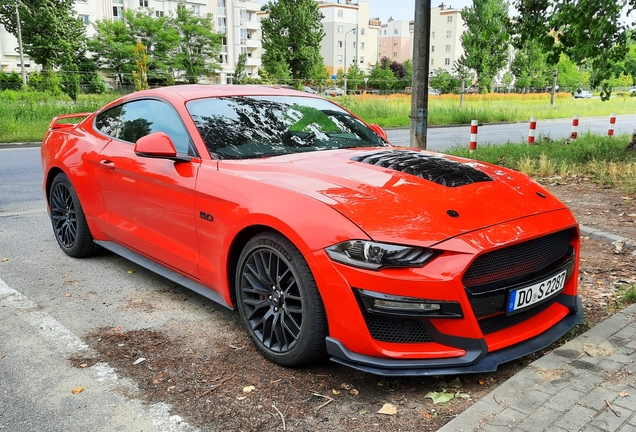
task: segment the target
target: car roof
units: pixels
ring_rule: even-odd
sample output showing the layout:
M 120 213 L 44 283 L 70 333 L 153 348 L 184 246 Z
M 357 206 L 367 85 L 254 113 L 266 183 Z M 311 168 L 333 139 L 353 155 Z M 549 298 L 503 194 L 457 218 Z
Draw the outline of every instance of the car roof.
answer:
M 262 96 L 274 95 L 283 96 L 294 96 L 313 97 L 304 92 L 277 86 L 255 85 L 215 85 L 193 84 L 186 84 L 184 85 L 179 85 L 163 87 L 140 91 L 129 94 L 120 100 L 134 99 L 148 97 L 158 97 L 168 99 L 175 99 L 190 100 L 209 97 L 253 96 L 261 95 Z

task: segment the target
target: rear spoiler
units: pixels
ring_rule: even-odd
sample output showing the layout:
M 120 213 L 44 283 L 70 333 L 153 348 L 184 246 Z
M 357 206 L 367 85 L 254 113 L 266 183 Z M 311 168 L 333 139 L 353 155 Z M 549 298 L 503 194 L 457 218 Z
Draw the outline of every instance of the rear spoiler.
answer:
M 50 129 L 54 129 L 71 128 L 75 127 L 78 124 L 70 123 L 59 123 L 60 120 L 68 119 L 73 118 L 86 118 L 93 113 L 75 113 L 73 114 L 67 114 L 54 117 L 49 126 Z

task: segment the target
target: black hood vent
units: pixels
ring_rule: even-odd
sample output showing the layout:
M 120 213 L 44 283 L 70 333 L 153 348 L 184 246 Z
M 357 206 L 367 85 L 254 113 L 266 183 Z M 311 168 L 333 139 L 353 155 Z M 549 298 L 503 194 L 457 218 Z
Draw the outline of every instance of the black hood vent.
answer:
M 447 187 L 456 187 L 478 182 L 493 181 L 490 177 L 483 172 L 464 164 L 441 157 L 409 150 L 388 150 L 354 156 L 351 160 L 382 167 L 413 175 Z

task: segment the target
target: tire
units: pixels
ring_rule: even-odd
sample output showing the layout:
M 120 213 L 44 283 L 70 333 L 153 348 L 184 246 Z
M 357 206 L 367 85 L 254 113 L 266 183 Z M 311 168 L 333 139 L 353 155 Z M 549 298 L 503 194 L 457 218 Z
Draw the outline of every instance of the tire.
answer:
M 317 360 L 326 353 L 325 338 L 327 334 L 327 325 L 325 311 L 315 280 L 307 263 L 298 249 L 285 236 L 272 232 L 264 232 L 253 237 L 245 246 L 239 258 L 236 275 L 236 296 L 240 316 L 250 338 L 263 356 L 275 363 L 285 366 L 297 366 Z
M 61 249 L 69 256 L 78 258 L 90 256 L 95 253 L 98 247 L 93 241 L 93 238 L 89 230 L 80 202 L 74 189 L 66 174 L 61 173 L 56 176 L 51 185 L 49 192 L 49 198 L 50 216 L 55 237 Z

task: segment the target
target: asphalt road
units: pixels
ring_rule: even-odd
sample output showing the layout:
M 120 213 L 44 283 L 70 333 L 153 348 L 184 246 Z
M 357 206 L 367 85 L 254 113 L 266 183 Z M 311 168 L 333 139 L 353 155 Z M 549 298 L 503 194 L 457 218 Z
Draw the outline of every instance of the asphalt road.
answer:
M 117 306 L 139 289 L 139 278 L 132 279 L 124 269 L 130 268 L 129 264 L 114 255 L 105 255 L 95 259 L 77 260 L 66 256 L 58 247 L 53 236 L 41 188 L 42 178 L 38 148 L 0 149 L 0 324 L 0 430 L 16 432 L 29 431 L 65 432 L 82 431 L 185 431 L 193 429 L 179 417 L 172 414 L 169 406 L 162 404 L 145 405 L 135 398 L 137 389 L 134 384 L 117 376 L 107 364 L 101 363 L 85 368 L 72 367 L 68 358 L 90 356 L 91 352 L 82 339 L 90 329 L 120 325 L 135 328 L 153 325 Z M 148 274 L 145 283 L 157 284 L 157 276 Z M 74 394 L 72 390 L 81 388 L 81 392 Z
M 527 142 L 529 123 L 507 123 L 505 124 L 491 124 L 481 125 L 478 130 L 478 145 Z M 470 126 L 443 127 L 429 127 L 427 135 L 427 149 L 439 151 L 447 150 L 453 147 L 462 146 L 468 147 L 470 132 Z M 554 120 L 544 120 L 538 121 L 534 140 L 538 140 L 542 136 L 554 139 L 562 139 L 570 136 L 572 128 L 572 119 L 558 119 Z M 603 135 L 607 134 L 609 123 L 609 116 L 595 117 L 581 118 L 579 122 L 579 136 L 588 132 Z M 636 127 L 636 115 L 618 115 L 615 127 L 615 135 L 633 133 Z M 393 144 L 408 146 L 409 142 L 409 129 L 392 129 L 387 131 L 390 140 Z

